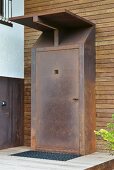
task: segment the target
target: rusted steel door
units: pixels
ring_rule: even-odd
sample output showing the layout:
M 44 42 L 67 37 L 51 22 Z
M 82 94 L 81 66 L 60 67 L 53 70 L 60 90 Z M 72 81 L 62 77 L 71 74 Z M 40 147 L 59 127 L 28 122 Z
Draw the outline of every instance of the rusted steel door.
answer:
M 78 54 L 79 50 L 77 49 L 61 49 L 59 50 L 53 50 L 38 52 L 36 56 L 36 76 L 37 74 L 36 81 L 36 112 L 38 113 L 36 117 L 36 125 L 37 133 L 36 131 L 37 141 L 37 147 L 45 149 L 49 149 L 55 151 L 57 150 L 62 151 L 70 151 L 79 152 L 79 116 L 78 112 L 79 104 L 79 58 Z
M 8 84 L 8 79 L 2 78 L 0 78 L 0 149 L 2 149 L 8 147 L 11 143 L 11 123 L 9 111 L 9 100 L 8 87 L 9 89 Z

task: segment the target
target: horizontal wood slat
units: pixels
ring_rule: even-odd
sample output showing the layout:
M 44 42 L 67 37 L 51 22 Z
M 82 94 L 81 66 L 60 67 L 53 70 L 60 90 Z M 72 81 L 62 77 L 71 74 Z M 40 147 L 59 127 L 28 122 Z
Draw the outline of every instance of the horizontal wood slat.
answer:
M 69 9 L 73 12 L 95 23 L 96 25 L 96 110 L 97 120 L 96 118 L 97 129 L 104 127 L 106 127 L 106 123 L 111 120 L 111 116 L 114 112 L 114 1 L 112 0 L 56 0 L 25 0 L 25 14 L 29 14 L 34 12 L 36 13 L 48 10 L 58 9 Z M 29 145 L 30 143 L 30 123 L 31 105 L 30 107 L 31 99 L 30 91 L 31 87 L 31 77 L 30 79 L 31 73 L 30 65 L 31 63 L 31 49 L 33 45 L 39 36 L 40 36 L 41 32 L 36 31 L 36 30 L 25 27 L 25 100 L 24 98 L 25 106 L 25 145 Z M 101 144 L 103 144 L 101 140 L 97 140 L 97 151 L 106 150 L 106 147 Z

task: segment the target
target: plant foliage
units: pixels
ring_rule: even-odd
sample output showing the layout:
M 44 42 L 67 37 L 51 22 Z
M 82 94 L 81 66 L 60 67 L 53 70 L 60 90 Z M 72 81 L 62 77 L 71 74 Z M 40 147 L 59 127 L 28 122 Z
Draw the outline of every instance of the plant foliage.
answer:
M 105 129 L 101 129 L 97 131 L 94 131 L 96 135 L 101 137 L 105 142 L 106 140 L 107 146 L 107 147 L 110 153 L 113 153 L 114 151 L 114 113 L 112 116 L 112 121 L 109 123 L 107 123 L 107 128 Z

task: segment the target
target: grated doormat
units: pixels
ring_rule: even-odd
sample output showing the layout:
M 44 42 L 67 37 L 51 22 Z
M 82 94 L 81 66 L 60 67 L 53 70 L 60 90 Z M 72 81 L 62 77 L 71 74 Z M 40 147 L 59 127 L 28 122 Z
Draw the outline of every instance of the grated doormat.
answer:
M 13 156 L 25 157 L 34 158 L 45 159 L 52 160 L 65 161 L 75 158 L 79 157 L 82 155 L 73 154 L 59 153 L 48 152 L 38 151 L 25 151 L 27 152 L 23 152 L 10 155 Z

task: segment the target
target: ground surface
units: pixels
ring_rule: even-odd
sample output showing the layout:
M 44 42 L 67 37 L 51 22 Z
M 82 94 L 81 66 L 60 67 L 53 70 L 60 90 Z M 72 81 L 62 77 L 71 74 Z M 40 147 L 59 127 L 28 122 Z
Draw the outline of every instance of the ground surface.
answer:
M 22 152 L 30 150 L 30 148 L 26 147 L 17 147 L 15 148 L 8 149 L 2 150 L 0 152 L 0 170 L 86 170 L 84 169 L 93 170 L 91 169 L 96 170 L 99 168 L 104 170 L 110 170 L 110 166 L 109 168 L 105 167 L 104 164 L 103 163 L 114 159 L 114 156 L 112 156 L 107 153 L 95 153 L 90 155 L 84 156 L 70 160 L 63 162 L 65 161 L 59 161 L 45 160 L 32 158 L 18 157 L 10 156 L 10 154 L 19 153 L 17 152 Z M 97 166 L 96 169 L 90 167 L 96 167 L 94 166 L 99 165 L 97 169 Z M 100 163 L 101 164 L 104 166 L 101 166 L 103 168 L 100 168 Z

